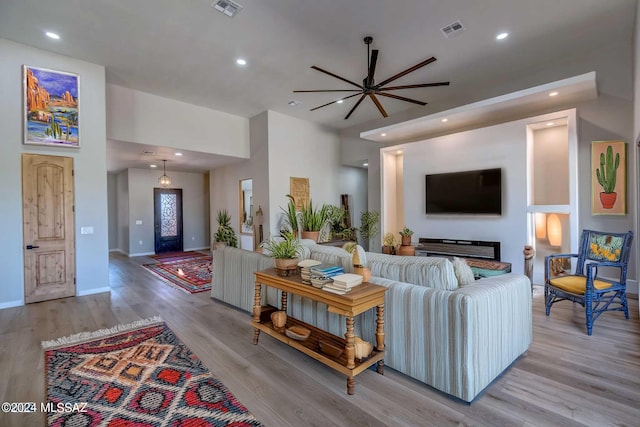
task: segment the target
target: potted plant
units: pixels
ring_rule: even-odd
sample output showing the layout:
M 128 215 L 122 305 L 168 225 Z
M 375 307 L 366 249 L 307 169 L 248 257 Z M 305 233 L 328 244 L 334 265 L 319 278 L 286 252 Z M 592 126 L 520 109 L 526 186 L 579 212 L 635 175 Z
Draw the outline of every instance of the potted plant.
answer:
M 358 251 L 358 246 L 356 242 L 350 242 L 345 244 L 343 248 L 352 255 L 352 259 L 354 270 L 354 274 L 357 274 L 363 276 L 363 281 L 366 282 L 371 278 L 371 271 L 366 267 L 362 263 L 360 255 Z
M 375 211 L 366 211 L 361 213 L 360 233 L 363 240 L 363 246 L 367 251 L 369 247 L 369 240 L 377 235 L 379 231 L 378 227 L 378 223 L 380 219 L 380 213 Z
M 299 228 L 298 221 L 298 215 L 296 211 L 295 202 L 294 198 L 288 194 L 286 196 L 288 199 L 287 209 L 281 208 L 285 215 L 284 224 L 293 235 L 297 237 Z
M 311 199 L 308 204 L 303 206 L 301 211 L 300 224 L 302 228 L 302 237 L 305 238 L 315 240 L 317 243 L 321 229 L 328 223 L 329 217 L 329 209 L 328 205 L 324 204 L 318 208 L 317 205 L 314 209 Z
M 399 233 L 401 237 L 401 244 L 402 246 L 406 246 L 411 245 L 411 238 L 414 233 L 414 232 L 405 225 L 403 229 Z
M 302 247 L 299 241 L 294 234 L 289 232 L 290 233 L 284 233 L 282 240 L 276 240 L 272 238 L 263 242 L 261 245 L 262 248 L 269 252 L 271 257 L 275 259 L 276 268 L 279 275 L 288 276 L 291 271 L 296 271 Z
M 393 233 L 389 232 L 384 235 L 383 240 L 382 252 L 385 254 L 393 254 L 395 253 L 395 249 L 396 241 L 395 236 Z
M 238 245 L 237 237 L 234 230 L 231 226 L 231 219 L 230 215 L 226 209 L 218 210 L 217 215 L 218 228 L 214 236 L 214 242 L 219 243 L 225 244 L 230 246 L 237 247 Z
M 596 168 L 596 175 L 598 182 L 602 187 L 604 191 L 599 193 L 602 206 L 605 209 L 612 209 L 617 197 L 617 193 L 614 191 L 616 186 L 616 176 L 620 161 L 620 154 L 616 153 L 614 164 L 613 149 L 611 145 L 609 145 L 606 150 L 606 160 L 604 152 L 600 154 L 600 168 Z

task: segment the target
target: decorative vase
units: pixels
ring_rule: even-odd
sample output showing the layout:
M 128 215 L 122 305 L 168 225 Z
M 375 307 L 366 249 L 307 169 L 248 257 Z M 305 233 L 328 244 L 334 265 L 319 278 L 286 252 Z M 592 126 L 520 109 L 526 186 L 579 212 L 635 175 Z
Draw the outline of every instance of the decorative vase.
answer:
M 407 246 L 411 245 L 411 236 L 401 236 L 401 245 L 403 246 Z
M 391 255 L 393 251 L 393 246 L 382 246 L 382 252 L 383 254 L 387 254 Z
M 271 314 L 271 319 L 275 330 L 281 333 L 283 333 L 285 328 L 287 317 L 287 315 L 285 311 L 276 311 Z
M 215 242 L 214 245 L 214 250 L 219 249 L 221 249 L 228 245 L 224 242 Z
M 310 239 L 315 241 L 316 243 L 318 240 L 320 232 L 318 231 L 302 231 L 301 236 L 302 239 Z
M 357 336 L 355 338 L 355 359 L 363 359 L 368 357 L 371 353 L 373 349 L 373 345 L 369 342 L 363 340 Z
M 367 268 L 362 266 L 358 266 L 354 265 L 354 274 L 360 275 L 363 276 L 363 282 L 368 282 L 371 277 L 371 273 L 370 269 Z
M 400 246 L 397 251 L 398 255 L 405 256 L 414 256 L 415 254 L 415 247 L 410 245 L 405 245 L 407 246 Z
M 600 192 L 600 200 L 603 208 L 606 209 L 612 209 L 615 203 L 617 197 L 617 193 L 615 192 L 610 193 Z
M 299 258 L 275 258 L 275 264 L 278 276 L 286 277 L 291 275 L 295 275 L 297 273 Z

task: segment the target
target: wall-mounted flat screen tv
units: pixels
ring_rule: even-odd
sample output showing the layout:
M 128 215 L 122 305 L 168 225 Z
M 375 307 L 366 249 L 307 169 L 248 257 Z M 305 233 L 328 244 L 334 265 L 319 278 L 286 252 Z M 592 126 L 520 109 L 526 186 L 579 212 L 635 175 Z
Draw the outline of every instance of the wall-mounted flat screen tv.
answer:
M 426 174 L 426 214 L 478 214 L 501 215 L 502 211 L 501 182 L 501 168 L 448 173 Z

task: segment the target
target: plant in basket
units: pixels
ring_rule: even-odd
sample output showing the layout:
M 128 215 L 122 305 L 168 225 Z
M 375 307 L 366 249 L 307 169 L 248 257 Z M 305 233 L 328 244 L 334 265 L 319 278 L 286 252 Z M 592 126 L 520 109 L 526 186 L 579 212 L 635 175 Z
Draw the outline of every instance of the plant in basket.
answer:
M 313 207 L 312 200 L 309 200 L 308 205 L 302 205 L 300 223 L 302 227 L 302 237 L 317 241 L 321 230 L 329 221 L 329 205 L 324 204 L 319 207 Z
M 275 260 L 276 268 L 280 274 L 285 276 L 289 275 L 291 271 L 296 272 L 299 259 L 299 257 L 302 251 L 302 247 L 299 241 L 293 233 L 287 232 L 283 234 L 282 239 L 277 240 L 272 238 L 263 242 L 260 246 L 269 253 Z
M 214 241 L 217 243 L 223 243 L 229 246 L 237 247 L 238 245 L 237 237 L 234 230 L 231 226 L 231 217 L 227 210 L 223 209 L 224 210 L 218 210 L 217 215 L 217 221 L 219 225 L 217 230 L 214 236 Z

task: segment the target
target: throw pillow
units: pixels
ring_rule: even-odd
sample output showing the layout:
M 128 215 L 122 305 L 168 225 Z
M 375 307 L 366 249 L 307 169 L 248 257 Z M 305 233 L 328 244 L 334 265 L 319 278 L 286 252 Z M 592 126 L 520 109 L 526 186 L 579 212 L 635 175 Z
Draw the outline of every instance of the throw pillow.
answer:
M 474 283 L 475 281 L 474 275 L 472 270 L 466 262 L 465 260 L 454 256 L 453 261 L 454 271 L 460 287 Z

